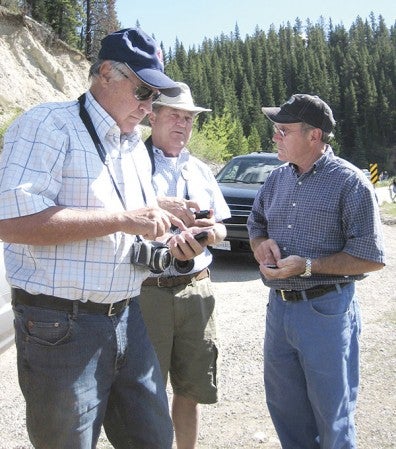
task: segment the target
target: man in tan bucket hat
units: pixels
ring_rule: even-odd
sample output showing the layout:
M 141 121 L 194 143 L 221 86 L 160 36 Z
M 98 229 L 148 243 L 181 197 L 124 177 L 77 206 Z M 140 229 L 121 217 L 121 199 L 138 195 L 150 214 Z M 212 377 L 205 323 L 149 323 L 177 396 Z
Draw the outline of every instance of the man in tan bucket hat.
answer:
M 215 403 L 217 399 L 217 349 L 214 311 L 215 299 L 212 290 L 208 267 L 212 260 L 211 252 L 206 247 L 204 252 L 195 258 L 189 266 L 181 265 L 176 262 L 161 275 L 149 277 L 142 285 L 140 304 L 150 337 L 157 353 L 165 383 L 169 374 L 173 392 L 172 415 L 178 449 L 192 449 L 196 447 L 198 433 L 199 403 Z M 153 105 L 153 112 L 148 116 L 153 133 L 146 143 L 153 162 L 153 184 L 161 207 L 170 210 L 190 228 L 196 226 L 209 233 L 201 245 L 214 245 L 224 239 L 226 231 L 221 221 L 231 215 L 215 179 L 208 166 L 190 154 L 186 147 L 191 136 L 194 119 L 198 113 L 211 110 L 195 105 L 189 87 L 184 83 L 177 83 L 182 91 L 175 97 L 161 95 Z M 204 218 L 198 218 L 198 212 L 202 212 Z

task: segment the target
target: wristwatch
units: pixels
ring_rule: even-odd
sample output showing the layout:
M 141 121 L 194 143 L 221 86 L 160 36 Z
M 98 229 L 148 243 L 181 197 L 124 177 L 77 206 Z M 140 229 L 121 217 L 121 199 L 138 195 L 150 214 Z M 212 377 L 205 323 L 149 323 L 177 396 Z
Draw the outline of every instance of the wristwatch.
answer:
M 303 273 L 299 276 L 302 277 L 306 278 L 311 277 L 312 273 L 311 271 L 312 263 L 311 259 L 310 258 L 306 258 L 305 261 L 305 269 L 304 273 Z

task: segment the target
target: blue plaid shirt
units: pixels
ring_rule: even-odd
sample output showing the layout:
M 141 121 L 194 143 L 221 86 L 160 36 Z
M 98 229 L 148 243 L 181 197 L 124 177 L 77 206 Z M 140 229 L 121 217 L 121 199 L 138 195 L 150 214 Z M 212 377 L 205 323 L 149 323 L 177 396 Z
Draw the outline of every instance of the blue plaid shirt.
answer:
M 248 222 L 248 227 L 250 239 L 262 237 L 270 238 L 276 241 L 280 249 L 282 258 L 292 255 L 313 258 L 325 257 L 342 251 L 355 257 L 384 263 L 384 249 L 379 211 L 374 189 L 371 184 L 360 170 L 348 162 L 335 156 L 332 150 L 329 146 L 324 155 L 317 161 L 309 172 L 300 176 L 292 164 L 283 165 L 273 171 L 257 194 Z M 263 278 L 265 285 L 278 289 L 302 290 L 318 285 L 350 282 L 355 280 L 362 279 L 365 275 L 345 276 L 314 274 L 310 278 L 292 277 L 287 279 L 271 280 Z
M 81 210 L 95 210 L 122 211 L 123 207 L 117 195 L 108 171 L 103 164 L 88 132 L 79 117 L 78 101 L 61 103 L 50 103 L 37 106 L 17 119 L 6 133 L 0 163 L 0 220 L 38 213 L 49 207 L 58 205 Z M 106 236 L 56 245 L 38 245 L 4 244 L 8 280 L 12 286 L 22 288 L 32 293 L 43 293 L 69 299 L 107 303 L 116 302 L 139 294 L 142 281 L 149 275 L 149 271 L 130 263 L 131 247 L 136 237 L 120 231 Z M 137 209 L 145 206 L 142 189 L 146 196 L 147 204 L 156 205 L 155 193 L 151 183 L 151 164 L 138 131 L 124 137 L 115 122 L 96 101 L 88 91 L 85 105 L 107 153 L 106 162 L 111 170 L 128 209 Z

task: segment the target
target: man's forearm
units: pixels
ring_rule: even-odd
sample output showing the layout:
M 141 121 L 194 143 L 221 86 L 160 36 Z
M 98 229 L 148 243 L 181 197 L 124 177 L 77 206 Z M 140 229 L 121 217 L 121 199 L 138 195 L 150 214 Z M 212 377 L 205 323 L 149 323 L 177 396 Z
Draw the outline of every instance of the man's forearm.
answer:
M 35 214 L 2 220 L 0 220 L 0 238 L 5 242 L 36 245 L 50 245 L 61 244 L 93 238 L 100 237 L 113 233 L 119 230 L 121 226 L 121 215 L 119 214 L 99 210 L 91 211 L 77 210 L 54 206 Z
M 363 259 L 352 256 L 344 252 L 340 252 L 326 257 L 321 257 L 316 259 L 312 259 L 312 273 L 315 274 L 340 275 L 346 276 L 351 275 L 357 275 L 381 269 L 385 265 L 382 263 Z
M 255 252 L 255 251 L 257 248 L 262 242 L 267 240 L 269 238 L 263 237 L 259 237 L 250 240 L 250 245 L 253 252 Z

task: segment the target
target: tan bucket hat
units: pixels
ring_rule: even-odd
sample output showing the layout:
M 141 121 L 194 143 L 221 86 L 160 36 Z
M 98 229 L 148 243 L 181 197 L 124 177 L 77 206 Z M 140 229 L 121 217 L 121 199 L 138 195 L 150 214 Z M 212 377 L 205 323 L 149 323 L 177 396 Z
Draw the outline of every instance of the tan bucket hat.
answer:
M 187 84 L 180 82 L 175 82 L 180 88 L 180 94 L 174 97 L 170 97 L 162 93 L 159 97 L 152 105 L 166 106 L 171 108 L 178 109 L 186 111 L 198 113 L 203 112 L 210 112 L 212 109 L 203 108 L 195 105 L 193 100 L 189 86 Z

